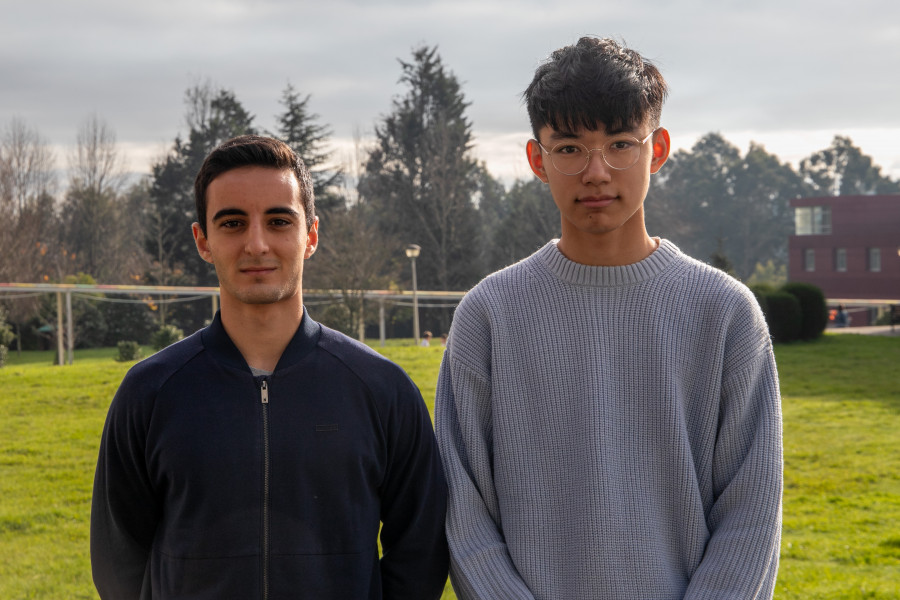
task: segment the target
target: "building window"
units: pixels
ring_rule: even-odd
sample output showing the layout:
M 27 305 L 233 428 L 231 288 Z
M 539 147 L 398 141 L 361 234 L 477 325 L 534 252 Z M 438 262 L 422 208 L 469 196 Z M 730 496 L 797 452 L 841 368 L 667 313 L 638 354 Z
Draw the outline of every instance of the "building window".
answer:
M 831 234 L 831 215 L 829 206 L 813 206 L 809 207 L 795 207 L 795 229 L 796 235 L 816 235 Z
M 810 272 L 815 271 L 815 249 L 806 249 L 804 252 L 804 267 L 805 271 Z
M 872 272 L 881 272 L 881 257 L 880 248 L 868 248 L 868 270 Z
M 835 248 L 835 271 L 842 272 L 847 272 L 847 263 L 846 248 Z

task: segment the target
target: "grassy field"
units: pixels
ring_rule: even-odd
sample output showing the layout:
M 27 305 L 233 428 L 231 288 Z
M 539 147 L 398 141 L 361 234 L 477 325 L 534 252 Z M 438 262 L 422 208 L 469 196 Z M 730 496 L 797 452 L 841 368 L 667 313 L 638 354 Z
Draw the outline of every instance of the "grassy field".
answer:
M 854 599 L 900 599 L 900 368 L 900 338 L 842 335 L 827 335 L 816 343 L 776 347 L 783 395 L 785 467 L 784 533 L 777 591 L 778 598 Z
M 900 339 L 829 334 L 816 343 L 781 346 L 776 349 L 782 384 L 785 425 L 785 493 L 782 561 L 776 594 L 777 598 L 900 598 L 900 379 L 896 373 L 900 360 Z M 75 352 L 75 366 L 53 367 L 49 353 L 10 354 L 10 365 L 0 369 L 0 599 L 96 598 L 90 578 L 88 535 L 90 494 L 98 442 L 108 404 L 129 365 L 113 361 L 114 349 Z M 420 348 L 395 343 L 379 350 L 406 368 L 430 404 L 433 398 L 442 348 Z

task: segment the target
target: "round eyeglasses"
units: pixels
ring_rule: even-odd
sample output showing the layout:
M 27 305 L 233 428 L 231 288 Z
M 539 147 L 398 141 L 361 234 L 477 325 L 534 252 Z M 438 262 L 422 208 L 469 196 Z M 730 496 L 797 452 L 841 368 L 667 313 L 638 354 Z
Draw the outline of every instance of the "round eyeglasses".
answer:
M 549 150 L 538 141 L 538 145 L 549 155 L 551 163 L 558 172 L 567 175 L 577 175 L 586 169 L 590 161 L 591 155 L 594 151 L 599 150 L 604 161 L 610 168 L 617 170 L 625 170 L 637 163 L 641 155 L 643 146 L 659 129 L 655 129 L 642 140 L 628 135 L 621 135 L 615 136 L 601 147 L 590 149 L 580 143 L 572 141 L 563 141 L 554 146 Z

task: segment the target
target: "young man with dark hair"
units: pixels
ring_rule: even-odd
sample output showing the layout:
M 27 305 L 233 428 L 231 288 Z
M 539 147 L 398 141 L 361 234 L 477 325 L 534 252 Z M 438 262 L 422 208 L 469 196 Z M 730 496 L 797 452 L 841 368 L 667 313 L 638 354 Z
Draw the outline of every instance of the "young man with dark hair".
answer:
M 651 177 L 669 157 L 670 137 L 659 121 L 667 87 L 658 70 L 635 52 L 609 39 L 584 38 L 556 52 L 538 69 L 525 97 L 535 136 L 527 145 L 528 161 L 535 175 L 548 185 L 561 216 L 562 234 L 531 256 L 486 278 L 469 292 L 456 311 L 438 382 L 436 428 L 450 491 L 447 527 L 454 587 L 459 599 L 561 599 L 771 598 L 779 557 L 782 483 L 781 411 L 776 369 L 769 334 L 758 304 L 747 288 L 726 274 L 682 254 L 670 241 L 649 236 L 644 223 L 644 202 Z
M 447 548 L 443 528 L 446 509 L 446 487 L 428 412 L 416 386 L 400 368 L 358 342 L 314 322 L 304 309 L 301 289 L 303 264 L 317 248 L 318 234 L 309 172 L 287 145 L 269 138 L 246 135 L 223 143 L 208 156 L 197 177 L 195 189 L 199 219 L 192 228 L 199 255 L 214 266 L 220 283 L 221 309 L 209 326 L 131 368 L 112 402 L 103 434 L 95 479 L 91 521 L 91 553 L 94 581 L 102 599 L 206 598 L 348 600 L 440 598 L 447 576 Z

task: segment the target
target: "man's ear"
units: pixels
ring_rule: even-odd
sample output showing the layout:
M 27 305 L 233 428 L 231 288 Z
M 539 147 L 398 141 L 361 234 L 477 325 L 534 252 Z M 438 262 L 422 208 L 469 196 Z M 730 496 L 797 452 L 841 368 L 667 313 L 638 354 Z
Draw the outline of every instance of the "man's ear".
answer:
M 652 146 L 653 153 L 651 163 L 651 173 L 657 173 L 662 166 L 666 162 L 670 152 L 670 137 L 669 133 L 666 129 L 661 127 L 656 132 L 653 137 Z
M 314 221 L 307 232 L 307 243 L 304 255 L 304 259 L 308 259 L 313 255 L 317 248 L 318 244 L 318 232 L 319 218 L 315 217 Z
M 203 260 L 211 264 L 213 264 L 211 253 L 208 246 L 208 240 L 202 231 L 199 223 L 195 221 L 192 225 L 192 231 L 197 249 L 200 256 Z
M 548 179 L 544 165 L 544 159 L 542 150 L 539 144 L 536 140 L 532 139 L 527 142 L 526 149 L 529 164 L 533 172 L 539 179 L 545 183 L 548 183 Z

